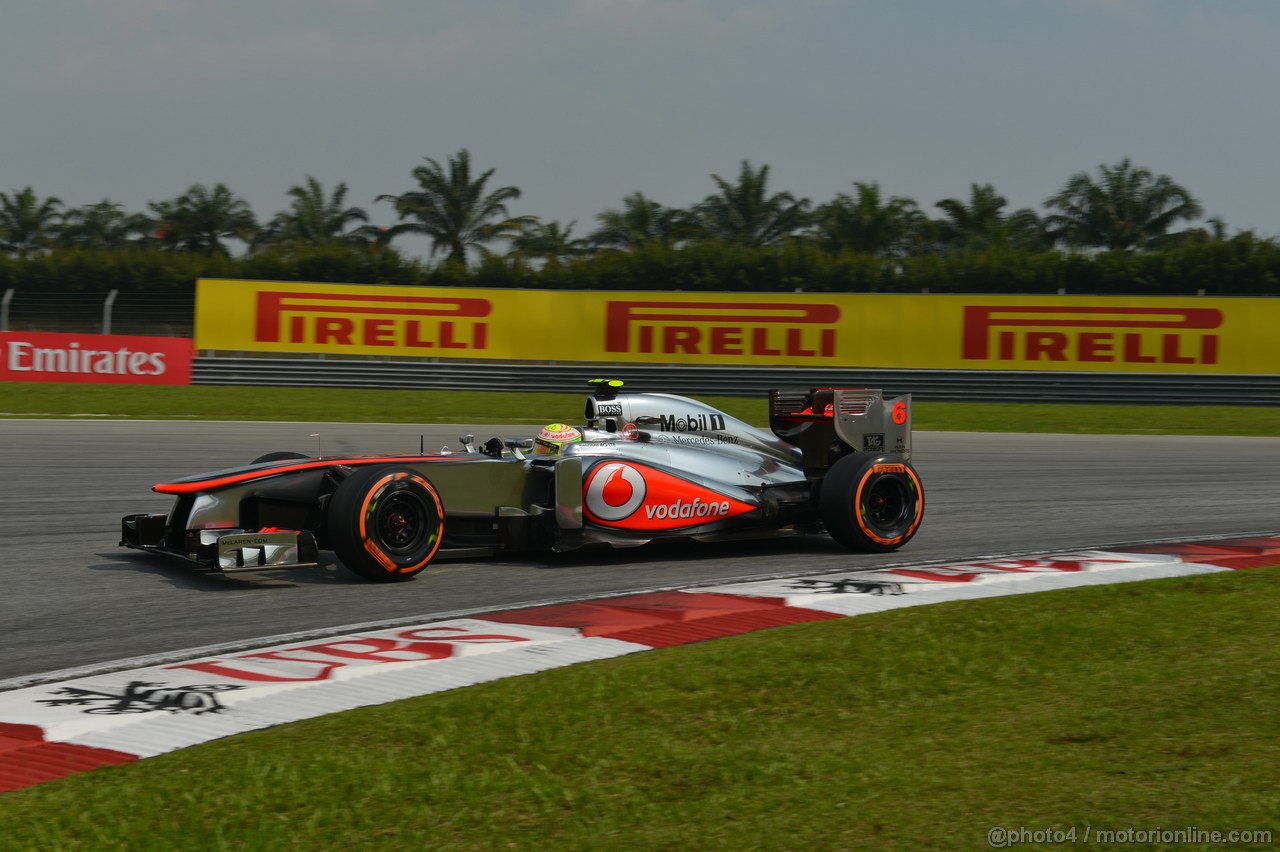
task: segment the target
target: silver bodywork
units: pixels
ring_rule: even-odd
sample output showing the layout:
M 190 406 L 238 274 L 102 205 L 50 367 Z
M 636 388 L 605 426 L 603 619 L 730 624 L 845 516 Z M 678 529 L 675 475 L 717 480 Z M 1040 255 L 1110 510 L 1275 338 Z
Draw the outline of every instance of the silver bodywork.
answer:
M 835 459 L 850 453 L 890 453 L 909 461 L 911 452 L 910 396 L 886 400 L 880 390 L 820 390 L 770 393 L 771 430 L 759 429 L 699 401 L 670 394 L 596 392 L 586 400 L 583 441 L 566 445 L 559 456 L 530 454 L 531 441 L 492 439 L 482 446 L 463 435 L 461 453 L 288 459 L 211 472 L 154 487 L 176 497 L 170 513 L 126 516 L 122 521 L 122 546 L 183 557 L 204 570 L 223 573 L 314 566 L 326 542 L 328 500 L 350 471 L 375 464 L 419 470 L 441 494 L 445 515 L 443 557 L 537 548 L 569 550 L 590 544 L 632 546 L 665 536 L 707 540 L 768 536 L 822 527 L 815 508 L 822 478 Z M 639 483 L 641 495 L 627 517 L 604 519 L 589 507 L 592 477 L 602 471 Z

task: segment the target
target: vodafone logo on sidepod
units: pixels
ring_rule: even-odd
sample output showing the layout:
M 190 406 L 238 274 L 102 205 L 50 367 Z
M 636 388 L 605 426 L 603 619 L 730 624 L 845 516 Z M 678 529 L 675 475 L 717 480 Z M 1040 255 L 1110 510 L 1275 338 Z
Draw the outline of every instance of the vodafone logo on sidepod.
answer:
M 584 489 L 584 512 L 588 519 L 601 525 L 631 529 L 648 530 L 675 529 L 718 521 L 755 510 L 754 506 L 733 499 L 704 487 L 656 469 L 620 462 L 608 462 L 596 466 L 589 474 Z
M 620 521 L 633 514 L 643 501 L 647 491 L 644 478 L 636 468 L 623 463 L 607 463 L 594 469 L 587 483 L 584 498 L 585 506 L 591 515 L 601 521 Z

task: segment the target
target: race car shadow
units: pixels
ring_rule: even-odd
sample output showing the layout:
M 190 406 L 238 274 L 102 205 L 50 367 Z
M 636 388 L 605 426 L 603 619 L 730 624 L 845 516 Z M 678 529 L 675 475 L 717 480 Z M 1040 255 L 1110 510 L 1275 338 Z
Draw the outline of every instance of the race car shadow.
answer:
M 90 570 L 111 571 L 131 571 L 161 578 L 176 588 L 213 592 L 293 587 L 304 585 L 368 585 L 364 581 L 347 571 L 333 559 L 325 559 L 323 555 L 318 568 L 252 572 L 240 574 L 216 574 L 197 571 L 169 556 L 138 551 L 124 553 L 100 553 L 96 555 L 107 562 L 89 565 Z
M 561 553 L 542 552 L 499 553 L 491 556 L 435 560 L 428 571 L 447 567 L 464 571 L 469 564 L 527 568 L 548 571 L 593 568 L 607 571 L 647 565 L 728 561 L 744 569 L 786 558 L 822 557 L 848 552 L 825 535 L 799 535 L 767 539 L 709 542 L 684 540 L 654 541 L 637 547 L 614 548 L 604 544 Z M 224 574 L 205 573 L 164 554 L 132 551 L 95 554 L 104 561 L 87 566 L 96 571 L 129 571 L 159 578 L 176 588 L 213 592 L 264 590 L 308 586 L 383 587 L 387 584 L 372 584 L 344 568 L 329 551 L 322 551 L 318 568 Z
M 750 540 L 706 542 L 686 540 L 653 541 L 637 547 L 615 548 L 608 546 L 593 546 L 562 553 L 521 554 L 510 558 L 539 569 L 551 570 L 585 566 L 625 566 L 629 564 L 674 561 L 691 562 L 731 560 L 749 563 L 788 557 L 841 554 L 849 552 L 827 536 L 814 534 Z

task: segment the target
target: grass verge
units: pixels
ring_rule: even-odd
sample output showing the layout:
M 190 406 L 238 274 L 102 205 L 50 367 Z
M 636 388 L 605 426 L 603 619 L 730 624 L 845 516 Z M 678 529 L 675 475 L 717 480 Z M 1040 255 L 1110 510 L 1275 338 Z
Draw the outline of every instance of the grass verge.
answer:
M 501 391 L 417 391 L 357 389 L 193 386 L 154 386 L 0 383 L 0 417 L 52 417 L 95 416 L 123 418 L 438 423 L 536 423 L 581 421 L 584 395 Z M 1280 407 L 1063 405 L 1027 403 L 949 403 L 916 401 L 912 425 L 918 430 L 1017 432 L 1280 436 Z M 703 401 L 761 427 L 767 423 L 767 403 L 763 391 L 759 398 L 699 397 Z
M 1280 621 L 1280 569 L 1274 568 L 933 606 L 788 628 L 562 669 L 285 726 L 0 796 L 0 818 L 6 849 L 373 849 L 985 849 L 988 829 L 1262 829 L 1280 829 Z

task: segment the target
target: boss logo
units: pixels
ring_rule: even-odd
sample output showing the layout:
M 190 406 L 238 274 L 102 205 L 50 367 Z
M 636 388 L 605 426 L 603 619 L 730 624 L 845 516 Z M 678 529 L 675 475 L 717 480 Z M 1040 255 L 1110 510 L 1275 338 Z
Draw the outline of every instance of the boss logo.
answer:
M 622 416 L 623 412 L 621 403 L 613 402 L 598 402 L 596 405 L 597 416 L 601 417 Z

